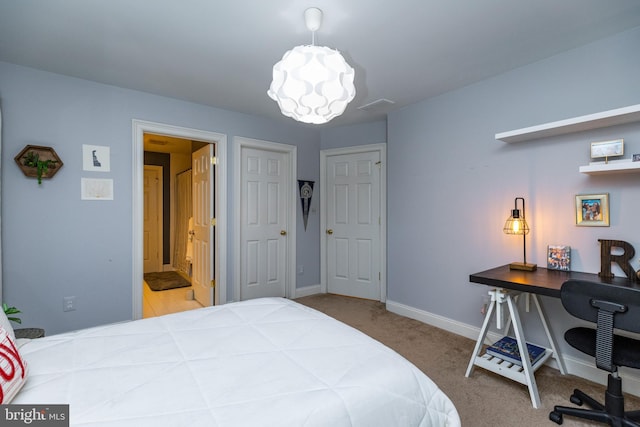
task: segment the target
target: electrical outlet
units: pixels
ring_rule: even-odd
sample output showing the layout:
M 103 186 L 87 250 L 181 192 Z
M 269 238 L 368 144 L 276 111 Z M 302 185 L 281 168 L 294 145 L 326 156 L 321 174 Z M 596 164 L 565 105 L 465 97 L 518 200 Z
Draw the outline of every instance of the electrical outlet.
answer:
M 65 312 L 72 311 L 76 310 L 76 296 L 69 296 L 63 298 L 63 311 Z
M 486 315 L 490 302 L 490 300 L 488 296 L 485 296 L 483 299 L 483 303 L 480 312 L 482 315 Z

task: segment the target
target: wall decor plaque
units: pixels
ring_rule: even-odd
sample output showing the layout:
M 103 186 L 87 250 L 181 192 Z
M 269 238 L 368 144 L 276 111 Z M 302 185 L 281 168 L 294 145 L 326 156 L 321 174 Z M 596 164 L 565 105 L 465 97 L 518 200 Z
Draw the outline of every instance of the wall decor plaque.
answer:
M 42 184 L 42 179 L 51 178 L 58 172 L 63 165 L 63 162 L 52 147 L 32 145 L 26 145 L 14 159 L 25 176 L 30 177 L 38 178 L 38 184 Z

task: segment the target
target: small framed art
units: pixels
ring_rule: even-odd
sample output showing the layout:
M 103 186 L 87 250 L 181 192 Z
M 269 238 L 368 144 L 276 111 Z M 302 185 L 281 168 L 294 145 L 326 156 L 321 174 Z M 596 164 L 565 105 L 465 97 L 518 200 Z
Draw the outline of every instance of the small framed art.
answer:
M 547 264 L 547 268 L 549 269 L 565 271 L 570 271 L 571 259 L 571 247 L 564 245 L 548 245 Z
M 114 200 L 113 189 L 113 179 L 103 179 L 81 178 L 81 200 Z
M 575 196 L 576 216 L 576 225 L 581 226 L 609 226 L 609 196 L 607 192 L 603 194 L 584 194 Z
M 110 146 L 99 146 L 83 144 L 83 170 L 87 171 L 110 172 Z
M 591 143 L 591 158 L 594 159 L 604 158 L 606 162 L 609 157 L 622 156 L 624 153 L 624 139 L 619 139 L 617 140 L 612 140 L 608 141 L 596 142 Z

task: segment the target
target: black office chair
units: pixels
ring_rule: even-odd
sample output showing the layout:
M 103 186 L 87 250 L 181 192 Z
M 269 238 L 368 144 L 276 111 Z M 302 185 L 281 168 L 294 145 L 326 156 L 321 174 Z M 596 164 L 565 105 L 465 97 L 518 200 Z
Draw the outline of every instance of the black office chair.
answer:
M 562 425 L 563 414 L 606 423 L 612 426 L 640 426 L 640 410 L 625 412 L 621 378 L 618 375 L 618 366 L 640 368 L 640 341 L 613 333 L 614 328 L 640 334 L 640 289 L 637 288 L 578 280 L 569 280 L 561 286 L 561 301 L 566 310 L 575 317 L 596 323 L 596 329 L 581 327 L 569 329 L 565 334 L 565 340 L 576 349 L 595 357 L 597 368 L 609 371 L 608 382 L 604 405 L 576 388 L 569 400 L 580 407 L 583 403 L 593 409 L 583 409 L 574 407 L 556 406 L 549 416 L 550 420 Z

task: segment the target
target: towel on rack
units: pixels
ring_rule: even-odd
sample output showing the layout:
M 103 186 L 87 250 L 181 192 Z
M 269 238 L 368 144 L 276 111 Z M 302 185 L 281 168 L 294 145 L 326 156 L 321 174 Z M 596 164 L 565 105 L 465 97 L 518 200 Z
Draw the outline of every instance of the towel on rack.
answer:
M 188 234 L 187 232 L 188 237 L 187 242 L 186 255 L 185 257 L 187 262 L 192 263 L 193 255 L 193 238 L 194 232 L 193 221 L 193 217 L 190 217 L 188 223 Z

